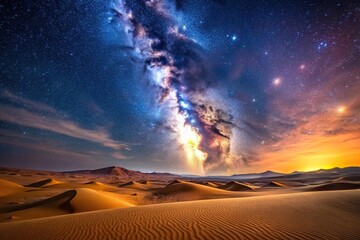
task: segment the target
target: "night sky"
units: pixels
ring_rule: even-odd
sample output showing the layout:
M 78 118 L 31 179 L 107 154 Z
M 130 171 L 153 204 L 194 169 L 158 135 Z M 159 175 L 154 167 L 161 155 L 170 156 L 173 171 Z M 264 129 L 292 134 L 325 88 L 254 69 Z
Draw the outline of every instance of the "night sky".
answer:
M 202 174 L 229 174 L 271 170 L 285 172 L 360 165 L 360 1 L 314 1 L 166 0 L 68 0 L 44 1 L 1 1 L 0 9 L 0 166 L 55 170 L 90 169 L 116 165 L 136 170 Z

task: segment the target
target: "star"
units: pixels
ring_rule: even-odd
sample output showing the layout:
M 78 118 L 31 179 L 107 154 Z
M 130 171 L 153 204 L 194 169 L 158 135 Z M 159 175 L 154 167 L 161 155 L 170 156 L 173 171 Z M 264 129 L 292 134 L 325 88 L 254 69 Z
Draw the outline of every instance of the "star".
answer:
M 328 46 L 327 42 L 323 41 L 319 43 L 317 47 L 317 48 L 319 51 L 328 47 Z
M 281 84 L 282 79 L 280 77 L 276 77 L 273 81 L 273 85 L 277 86 Z
M 346 110 L 345 106 L 340 106 L 335 110 L 340 114 L 342 114 L 346 112 Z

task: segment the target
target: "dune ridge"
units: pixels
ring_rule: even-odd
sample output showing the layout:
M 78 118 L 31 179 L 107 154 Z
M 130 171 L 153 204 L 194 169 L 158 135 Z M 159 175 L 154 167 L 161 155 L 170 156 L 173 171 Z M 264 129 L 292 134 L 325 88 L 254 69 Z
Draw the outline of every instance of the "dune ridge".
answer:
M 219 187 L 219 188 L 230 191 L 250 191 L 254 189 L 255 188 L 247 184 L 241 183 L 236 181 L 232 181 L 230 182 L 229 182 L 224 185 Z
M 140 183 L 135 181 L 130 181 L 126 183 L 119 186 L 119 187 L 123 188 L 127 188 L 137 190 L 149 190 L 149 184 Z
M 49 179 L 42 180 L 28 185 L 25 187 L 45 187 L 54 185 L 62 183 L 63 182 L 53 179 L 49 178 Z
M 70 190 L 55 196 L 42 200 L 30 203 L 17 205 L 8 207 L 6 208 L 0 209 L 0 213 L 5 213 L 18 211 L 26 209 L 39 207 L 42 206 L 46 206 L 51 204 L 55 202 L 59 202 L 59 206 L 60 206 L 64 204 L 68 201 L 75 197 L 77 193 L 76 190 Z M 68 209 L 70 213 L 69 207 L 66 208 Z
M 209 182 L 203 182 L 202 184 L 206 186 L 217 188 L 220 186 L 222 186 L 218 184 L 213 182 L 207 181 Z
M 26 221 L 0 224 L 0 231 L 4 240 L 11 239 L 42 239 L 46 238 L 61 239 L 65 236 L 69 239 L 325 239 L 329 240 L 336 239 L 360 239 L 360 190 L 348 190 L 346 191 L 312 192 L 245 198 L 222 199 L 164 204 L 160 204 L 122 209 L 116 209 L 31 220 Z
M 102 183 L 97 181 L 91 181 L 84 184 L 89 185 L 94 185 L 101 186 L 106 185 Z
M 234 193 L 224 190 L 204 185 L 185 181 L 175 180 L 163 188 L 155 191 L 153 193 L 154 196 L 165 197 L 173 197 L 179 199 L 177 200 L 186 201 L 192 200 L 209 199 L 223 197 L 229 197 L 240 196 L 238 195 L 234 195 Z
M 0 222 L 3 222 L 9 219 L 13 221 L 19 221 L 29 219 L 33 219 L 47 217 L 62 215 L 72 213 L 73 209 L 69 202 L 72 198 L 74 198 L 76 194 L 76 190 L 70 190 L 57 195 L 46 199 L 33 202 L 10 206 L 0 209 Z
M 263 186 L 264 187 L 270 187 L 274 188 L 272 187 L 281 188 L 288 187 L 288 186 L 282 183 L 276 181 L 272 181 L 268 183 Z

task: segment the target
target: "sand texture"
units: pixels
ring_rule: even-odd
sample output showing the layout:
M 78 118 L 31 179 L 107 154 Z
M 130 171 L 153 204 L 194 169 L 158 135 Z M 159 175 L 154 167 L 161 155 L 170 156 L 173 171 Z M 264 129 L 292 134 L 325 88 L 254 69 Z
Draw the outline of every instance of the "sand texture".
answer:
M 360 190 L 312 192 L 257 197 L 208 200 L 162 204 L 92 212 L 9 223 L 0 224 L 1 239 L 131 239 L 280 239 L 360 239 Z

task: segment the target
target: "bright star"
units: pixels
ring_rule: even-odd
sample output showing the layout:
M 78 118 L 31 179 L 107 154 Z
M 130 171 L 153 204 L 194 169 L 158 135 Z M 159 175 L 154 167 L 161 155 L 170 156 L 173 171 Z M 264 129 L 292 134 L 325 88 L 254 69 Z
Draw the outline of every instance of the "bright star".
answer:
M 236 41 L 237 39 L 236 35 L 233 35 L 232 37 L 232 41 Z
M 280 85 L 281 81 L 281 79 L 282 78 L 278 77 L 273 80 L 273 84 L 277 86 Z
M 303 64 L 301 65 L 300 65 L 299 69 L 302 70 L 303 70 L 307 67 Z
M 180 101 L 181 108 L 182 107 L 186 109 L 187 109 L 191 106 L 189 104 L 183 101 Z
M 340 106 L 335 110 L 340 114 L 341 114 L 345 113 L 346 109 L 345 106 Z

